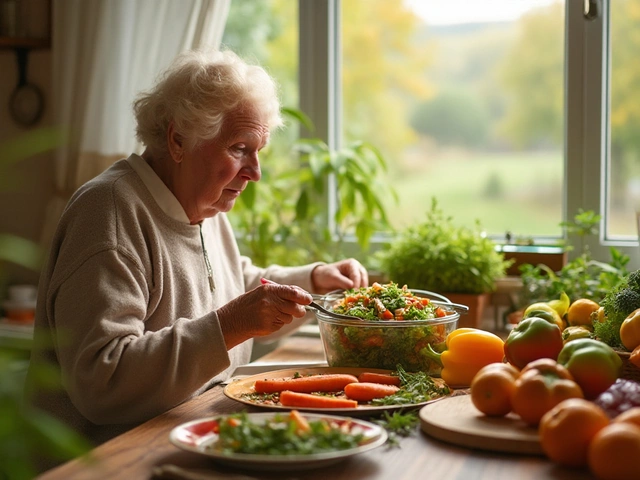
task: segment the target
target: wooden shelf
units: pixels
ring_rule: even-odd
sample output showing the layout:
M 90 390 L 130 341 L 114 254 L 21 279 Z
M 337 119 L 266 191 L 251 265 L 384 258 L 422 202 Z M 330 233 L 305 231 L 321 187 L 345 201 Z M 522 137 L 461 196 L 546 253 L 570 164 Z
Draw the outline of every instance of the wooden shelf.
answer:
M 51 44 L 49 39 L 45 39 L 24 37 L 12 37 L 0 36 L 0 49 L 18 48 L 37 49 L 46 49 L 50 48 Z

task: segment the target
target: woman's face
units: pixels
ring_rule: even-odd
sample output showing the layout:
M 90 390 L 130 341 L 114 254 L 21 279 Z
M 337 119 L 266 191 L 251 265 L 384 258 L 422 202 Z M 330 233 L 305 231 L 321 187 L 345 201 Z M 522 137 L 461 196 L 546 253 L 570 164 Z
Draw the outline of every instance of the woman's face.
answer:
M 182 155 L 175 192 L 192 224 L 198 223 L 205 218 L 213 216 L 220 212 L 228 212 L 233 206 L 240 193 L 245 189 L 249 181 L 258 181 L 261 177 L 258 153 L 268 142 L 269 132 L 267 124 L 251 109 L 243 109 L 228 116 L 217 138 L 203 142 L 194 148 L 185 147 L 182 151 Z

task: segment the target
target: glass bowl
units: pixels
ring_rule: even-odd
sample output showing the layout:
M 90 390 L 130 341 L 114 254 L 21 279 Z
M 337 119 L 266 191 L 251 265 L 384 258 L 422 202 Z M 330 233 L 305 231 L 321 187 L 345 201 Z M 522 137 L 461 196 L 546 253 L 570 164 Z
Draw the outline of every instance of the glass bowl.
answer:
M 334 318 L 320 312 L 316 312 L 321 337 L 328 365 L 332 367 L 354 367 L 396 370 L 399 363 L 407 372 L 423 371 L 429 375 L 440 376 L 441 366 L 428 357 L 426 353 L 428 344 L 437 352 L 442 352 L 445 348 L 445 341 L 448 334 L 456 329 L 460 314 L 452 309 L 446 309 L 446 303 L 451 303 L 449 299 L 443 296 L 429 291 L 409 289 L 413 294 L 441 302 L 448 314 L 444 317 L 422 320 L 346 320 Z M 322 305 L 331 311 L 336 302 L 343 298 L 344 292 L 336 293 L 332 292 L 324 297 Z

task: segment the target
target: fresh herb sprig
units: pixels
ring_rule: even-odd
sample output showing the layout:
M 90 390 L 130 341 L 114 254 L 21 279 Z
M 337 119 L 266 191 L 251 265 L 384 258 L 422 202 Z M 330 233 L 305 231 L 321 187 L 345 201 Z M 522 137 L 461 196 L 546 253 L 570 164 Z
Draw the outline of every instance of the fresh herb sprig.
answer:
M 387 443 L 391 446 L 399 446 L 399 437 L 407 437 L 413 435 L 417 432 L 417 427 L 419 423 L 419 419 L 417 413 L 414 411 L 395 411 L 391 414 L 385 411 L 382 418 L 374 421 L 376 423 L 386 429 L 388 433 L 388 438 Z
M 394 394 L 383 398 L 375 399 L 371 402 L 374 405 L 408 405 L 422 403 L 430 400 L 450 393 L 449 387 L 445 385 L 440 386 L 428 375 L 424 372 L 409 373 L 405 371 L 402 365 L 396 365 L 397 371 L 400 381 L 400 389 Z

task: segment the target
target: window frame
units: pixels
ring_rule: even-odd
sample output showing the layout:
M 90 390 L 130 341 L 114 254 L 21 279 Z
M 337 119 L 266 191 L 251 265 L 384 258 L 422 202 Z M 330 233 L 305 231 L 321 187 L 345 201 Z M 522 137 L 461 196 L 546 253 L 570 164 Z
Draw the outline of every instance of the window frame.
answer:
M 609 22 L 609 0 L 590 0 L 586 2 L 565 0 L 565 130 L 563 219 L 572 219 L 580 209 L 594 211 L 602 216 L 598 234 L 584 237 L 570 236 L 567 241 L 574 247 L 569 256 L 574 259 L 588 248 L 595 259 L 607 262 L 610 258 L 609 250 L 612 246 L 630 257 L 629 270 L 640 268 L 639 241 L 605 238 L 605 222 L 608 190 L 607 183 L 609 172 L 609 107 L 610 49 L 608 28 Z M 300 56 L 300 108 L 315 122 L 316 130 L 314 136 L 321 138 L 333 149 L 341 145 L 341 63 L 340 12 L 341 0 L 299 0 Z M 597 9 L 597 15 L 585 16 L 585 4 Z M 334 211 L 336 198 L 329 195 L 329 212 Z

